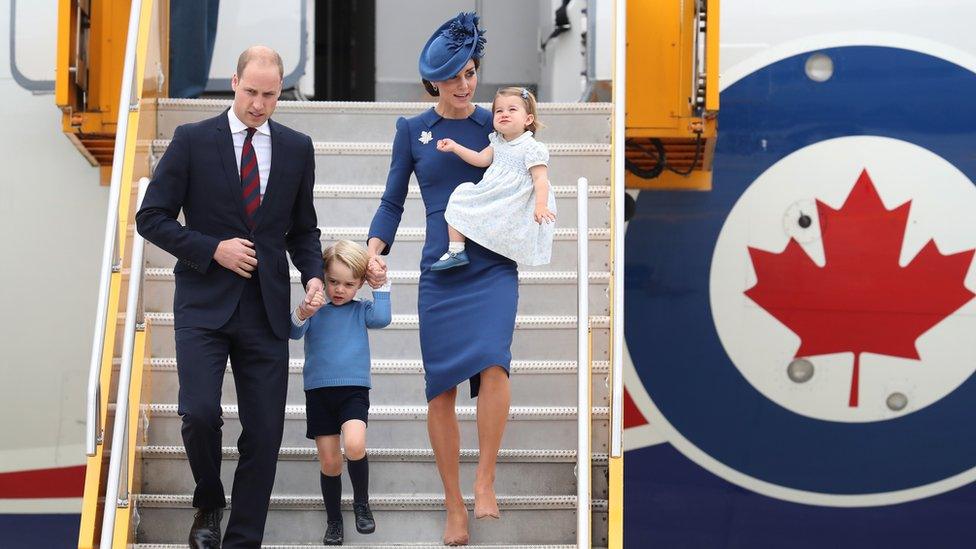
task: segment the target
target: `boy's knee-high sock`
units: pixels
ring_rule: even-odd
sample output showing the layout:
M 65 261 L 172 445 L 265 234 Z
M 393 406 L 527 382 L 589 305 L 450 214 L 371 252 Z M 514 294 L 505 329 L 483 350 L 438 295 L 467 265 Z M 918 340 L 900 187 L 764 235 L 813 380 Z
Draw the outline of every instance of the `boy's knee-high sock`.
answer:
M 368 456 L 364 455 L 360 460 L 347 460 L 349 474 L 354 493 L 354 503 L 368 503 L 368 481 L 369 477 Z
M 328 520 L 331 521 L 342 520 L 340 508 L 341 490 L 342 492 L 341 476 L 328 476 L 320 472 L 320 483 Z

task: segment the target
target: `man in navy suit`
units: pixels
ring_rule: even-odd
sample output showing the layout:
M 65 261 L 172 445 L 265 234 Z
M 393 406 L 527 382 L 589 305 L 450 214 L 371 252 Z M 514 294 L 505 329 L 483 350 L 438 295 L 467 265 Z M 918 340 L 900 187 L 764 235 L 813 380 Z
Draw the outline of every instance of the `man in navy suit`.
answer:
M 268 48 L 256 45 L 241 54 L 232 84 L 235 94 L 232 108 L 213 118 L 180 126 L 155 171 L 136 219 L 139 234 L 177 258 L 174 304 L 176 352 L 179 382 L 179 412 L 183 420 L 182 436 L 196 485 L 192 504 L 198 509 L 190 533 L 190 547 L 220 547 L 220 524 L 226 496 L 219 475 L 221 460 L 221 385 L 229 357 L 236 387 L 242 433 L 238 441 L 240 456 L 233 483 L 232 506 L 223 548 L 259 547 L 262 540 L 282 436 L 287 385 L 290 283 L 286 249 L 300 272 L 308 301 L 323 288 L 323 266 L 319 231 L 313 206 L 314 150 L 311 138 L 270 120 L 281 91 L 283 68 L 279 54 Z M 185 225 L 176 219 L 182 209 Z

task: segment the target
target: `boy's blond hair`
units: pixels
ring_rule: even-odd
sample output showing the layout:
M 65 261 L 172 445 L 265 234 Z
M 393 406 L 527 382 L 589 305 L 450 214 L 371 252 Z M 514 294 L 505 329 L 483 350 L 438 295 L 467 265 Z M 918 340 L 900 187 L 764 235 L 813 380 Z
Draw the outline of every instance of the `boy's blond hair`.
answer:
M 356 278 L 364 280 L 369 260 L 367 251 L 360 245 L 350 240 L 340 240 L 328 248 L 322 253 L 326 271 L 332 261 L 338 261 L 348 267 Z
M 539 119 L 537 111 L 537 102 L 533 93 L 526 88 L 520 87 L 506 87 L 498 89 L 492 104 L 492 110 L 494 113 L 495 101 L 498 97 L 509 96 L 520 97 L 524 104 L 526 113 L 533 115 L 533 122 L 525 127 L 527 130 L 537 134 L 540 129 L 545 127 Z

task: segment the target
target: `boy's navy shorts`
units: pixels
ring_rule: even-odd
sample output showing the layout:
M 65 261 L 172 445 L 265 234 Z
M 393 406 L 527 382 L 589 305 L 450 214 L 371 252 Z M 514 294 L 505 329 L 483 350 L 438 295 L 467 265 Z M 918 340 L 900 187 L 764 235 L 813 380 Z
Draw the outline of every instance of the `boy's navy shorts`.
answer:
M 314 440 L 317 436 L 327 436 L 340 434 L 342 424 L 349 420 L 357 419 L 368 423 L 369 397 L 369 388 L 357 386 L 339 386 L 318 388 L 305 391 L 306 398 L 307 438 Z

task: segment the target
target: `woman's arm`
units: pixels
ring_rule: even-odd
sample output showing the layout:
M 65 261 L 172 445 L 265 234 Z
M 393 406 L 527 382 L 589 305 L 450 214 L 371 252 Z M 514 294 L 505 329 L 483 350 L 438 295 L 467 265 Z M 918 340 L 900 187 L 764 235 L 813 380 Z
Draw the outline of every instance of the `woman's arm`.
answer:
M 493 150 L 490 144 L 480 152 L 476 152 L 455 142 L 454 140 L 445 138 L 438 141 L 437 146 L 438 150 L 445 152 L 453 152 L 463 160 L 472 166 L 481 167 L 489 167 L 493 159 Z
M 376 289 L 386 283 L 386 275 L 387 267 L 385 261 L 380 255 L 388 246 L 384 241 L 377 237 L 371 237 L 367 243 L 367 249 L 369 258 L 366 274 L 366 280 L 370 287 Z
M 548 169 L 545 164 L 533 166 L 529 171 L 532 177 L 535 194 L 535 210 L 534 217 L 537 223 L 548 222 L 555 222 L 556 215 L 548 209 L 549 182 L 548 173 Z
M 410 177 L 414 170 L 414 166 L 409 135 L 409 128 L 406 119 L 401 117 L 397 121 L 390 168 L 383 197 L 370 226 L 367 240 L 369 244 L 375 240 L 382 244 L 381 248 L 376 251 L 376 255 L 389 253 L 389 248 L 393 244 L 396 232 L 401 219 L 407 194 Z M 371 246 L 371 256 L 374 250 Z

